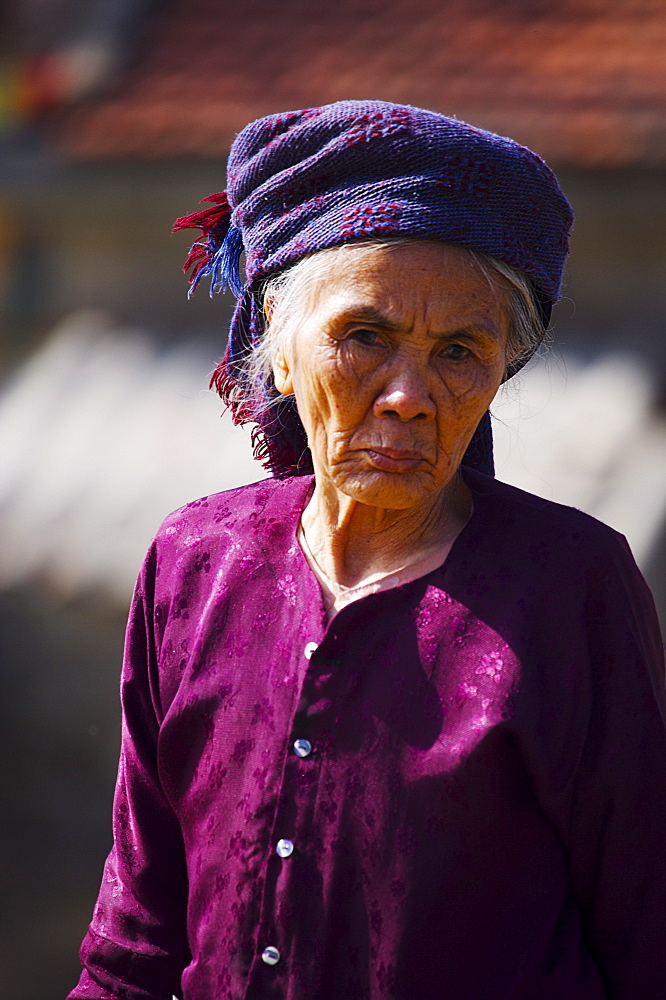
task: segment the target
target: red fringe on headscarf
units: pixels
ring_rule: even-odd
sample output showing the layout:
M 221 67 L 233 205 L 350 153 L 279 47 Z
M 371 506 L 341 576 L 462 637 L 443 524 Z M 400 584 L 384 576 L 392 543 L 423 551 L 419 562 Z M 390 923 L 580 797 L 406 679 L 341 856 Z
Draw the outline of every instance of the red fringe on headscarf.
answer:
M 210 270 L 215 254 L 222 244 L 230 225 L 231 210 L 226 193 L 226 190 L 209 196 L 201 200 L 202 204 L 208 202 L 212 203 L 210 207 L 175 220 L 172 229 L 174 233 L 185 229 L 196 228 L 201 230 L 202 240 L 194 243 L 183 266 L 183 271 L 186 275 L 191 268 L 189 283 L 195 287 L 202 273 Z
M 251 434 L 251 440 L 254 458 L 260 461 L 263 466 L 276 477 L 280 478 L 312 472 L 312 466 L 305 441 L 299 450 L 300 459 L 296 454 L 277 413 L 268 408 L 253 407 L 246 397 L 236 378 L 230 370 L 230 361 L 227 353 L 216 368 L 210 380 L 209 387 L 216 390 L 228 408 L 236 425 L 254 424 Z
M 209 383 L 209 388 L 215 390 L 230 410 L 234 423 L 241 426 L 256 419 L 254 411 L 247 400 L 243 389 L 239 384 L 237 379 L 232 372 L 228 351 L 214 370 Z

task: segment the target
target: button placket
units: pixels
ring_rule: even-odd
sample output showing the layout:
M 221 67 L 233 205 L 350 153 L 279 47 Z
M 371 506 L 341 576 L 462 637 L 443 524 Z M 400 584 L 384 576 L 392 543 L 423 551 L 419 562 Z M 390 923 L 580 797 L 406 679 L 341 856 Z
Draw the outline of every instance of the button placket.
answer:
M 291 839 L 283 837 L 274 842 L 273 853 L 283 861 L 292 857 L 295 851 L 295 844 Z M 305 736 L 294 739 L 291 745 L 291 751 L 297 758 L 304 759 L 310 756 L 314 750 L 313 744 Z M 283 959 L 279 950 L 273 943 L 264 946 L 260 954 L 261 962 L 270 967 L 276 965 Z M 306 644 L 303 651 L 304 658 L 309 661 L 319 647 L 318 643 L 311 641 Z
M 307 757 L 312 753 L 313 747 L 311 742 L 305 738 L 297 738 L 292 745 L 293 752 L 299 757 L 303 759 Z M 313 655 L 319 647 L 319 643 L 313 641 L 309 641 L 304 648 L 303 654 L 306 660 L 310 661 Z

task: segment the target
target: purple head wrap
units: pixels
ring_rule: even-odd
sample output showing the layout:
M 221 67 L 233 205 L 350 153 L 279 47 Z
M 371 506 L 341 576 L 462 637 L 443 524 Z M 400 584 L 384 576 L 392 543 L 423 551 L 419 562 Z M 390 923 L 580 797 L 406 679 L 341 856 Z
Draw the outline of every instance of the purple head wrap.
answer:
M 488 254 L 522 271 L 530 280 L 545 329 L 559 294 L 573 215 L 553 173 L 535 153 L 513 141 L 429 110 L 377 101 L 344 101 L 321 107 L 272 115 L 249 124 L 234 140 L 228 161 L 227 190 L 203 200 L 211 207 L 177 220 L 174 229 L 200 227 L 203 237 L 193 245 L 183 270 L 190 271 L 191 292 L 203 277 L 210 277 L 211 295 L 228 287 L 238 296 L 225 356 L 211 379 L 238 423 L 253 422 L 255 452 L 277 476 L 311 472 L 312 466 L 304 431 L 293 399 L 279 396 L 272 385 L 250 386 L 247 362 L 265 327 L 260 294 L 265 279 L 315 251 L 353 241 L 383 237 L 410 237 L 452 243 Z M 492 474 L 492 436 L 487 413 L 472 440 L 463 462 Z M 240 276 L 240 258 L 245 251 L 245 282 Z

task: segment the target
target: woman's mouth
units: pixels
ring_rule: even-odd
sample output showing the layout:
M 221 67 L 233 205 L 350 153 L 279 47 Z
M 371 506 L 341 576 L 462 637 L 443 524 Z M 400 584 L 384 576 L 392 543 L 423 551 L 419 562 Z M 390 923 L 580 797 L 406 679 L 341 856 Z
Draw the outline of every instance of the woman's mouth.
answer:
M 424 462 L 423 454 L 415 450 L 384 447 L 368 447 L 364 450 L 372 466 L 382 471 L 397 472 L 406 472 L 414 470 Z

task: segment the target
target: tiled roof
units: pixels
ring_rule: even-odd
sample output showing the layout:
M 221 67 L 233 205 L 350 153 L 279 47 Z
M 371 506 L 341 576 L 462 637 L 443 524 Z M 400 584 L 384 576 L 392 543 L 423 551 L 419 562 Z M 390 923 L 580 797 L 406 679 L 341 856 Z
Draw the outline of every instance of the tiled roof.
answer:
M 131 69 L 106 97 L 73 113 L 65 125 L 65 148 L 76 157 L 224 156 L 235 133 L 249 121 L 267 113 L 348 98 L 380 98 L 425 106 L 461 117 L 527 143 L 554 162 L 589 166 L 666 163 L 666 4 L 661 0 L 368 0 L 245 0 L 241 4 L 214 0 L 172 0 L 158 12 Z

